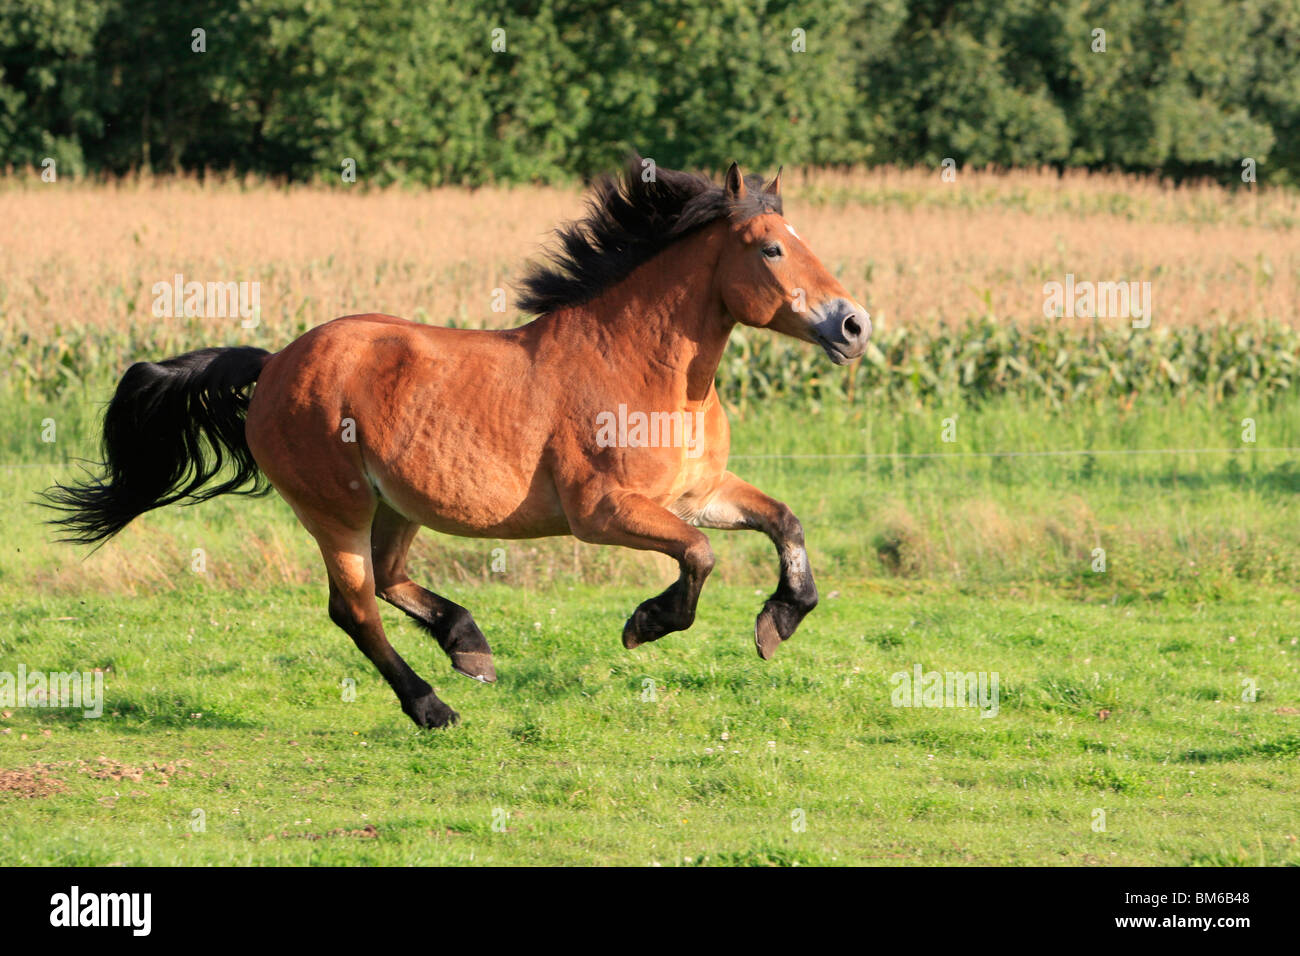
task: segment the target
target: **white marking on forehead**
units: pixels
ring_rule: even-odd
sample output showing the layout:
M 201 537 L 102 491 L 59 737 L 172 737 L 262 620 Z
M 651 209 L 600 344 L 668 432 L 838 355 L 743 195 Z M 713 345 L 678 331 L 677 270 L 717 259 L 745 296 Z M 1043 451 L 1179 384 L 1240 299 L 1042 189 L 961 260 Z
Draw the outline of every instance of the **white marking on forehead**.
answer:
M 801 238 L 792 225 L 786 222 L 786 228 L 791 234 L 797 238 Z

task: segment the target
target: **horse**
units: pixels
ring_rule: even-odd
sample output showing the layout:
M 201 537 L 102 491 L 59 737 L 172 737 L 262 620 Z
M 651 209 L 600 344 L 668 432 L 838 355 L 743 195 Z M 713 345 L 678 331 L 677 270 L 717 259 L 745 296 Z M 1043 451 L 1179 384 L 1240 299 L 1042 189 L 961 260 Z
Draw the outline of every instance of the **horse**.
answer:
M 756 529 L 774 542 L 779 560 L 779 583 L 756 617 L 754 640 L 760 658 L 769 659 L 819 601 L 800 522 L 789 508 L 728 470 L 729 424 L 715 387 L 716 370 L 735 324 L 769 330 L 819 347 L 841 366 L 863 355 L 872 329 L 870 318 L 784 217 L 779 173 L 768 183 L 731 165 L 721 186 L 702 174 L 648 167 L 633 154 L 625 170 L 596 180 L 582 217 L 557 228 L 558 242 L 522 275 L 519 306 L 534 319 L 514 328 L 487 330 L 436 327 L 382 314 L 348 315 L 314 327 L 274 354 L 254 346 L 207 348 L 157 362 L 136 362 L 125 371 L 103 415 L 103 466 L 77 484 L 55 484 L 43 494 L 63 541 L 100 545 L 151 508 L 221 495 L 279 493 L 318 544 L 328 578 L 328 614 L 382 674 L 408 716 L 421 728 L 445 727 L 460 718 L 397 653 L 384 634 L 377 598 L 402 610 L 433 636 L 457 672 L 485 683 L 497 680 L 491 648 L 468 609 L 413 582 L 405 570 L 408 550 L 421 527 L 452 535 L 502 540 L 572 535 L 581 541 L 663 553 L 677 561 L 678 577 L 665 591 L 642 602 L 623 626 L 622 643 L 629 650 L 692 626 L 702 588 L 716 561 L 704 529 Z

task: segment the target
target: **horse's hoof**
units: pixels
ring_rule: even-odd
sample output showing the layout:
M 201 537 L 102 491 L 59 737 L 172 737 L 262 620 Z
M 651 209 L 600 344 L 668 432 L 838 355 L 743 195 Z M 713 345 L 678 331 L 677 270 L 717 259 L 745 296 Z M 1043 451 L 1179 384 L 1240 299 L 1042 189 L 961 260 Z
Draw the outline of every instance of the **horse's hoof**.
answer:
M 792 636 L 806 612 L 782 601 L 768 600 L 756 620 L 755 631 L 755 643 L 759 656 L 765 660 L 770 660 L 781 643 Z
M 403 705 L 403 711 L 420 727 L 426 729 L 440 728 L 452 725 L 459 721 L 459 714 L 443 702 L 435 694 L 431 693 Z
M 486 683 L 494 683 L 497 679 L 493 659 L 491 653 L 475 652 L 452 652 L 450 656 L 453 669 L 458 673 L 475 680 Z
M 770 609 L 766 608 L 757 617 L 755 628 L 755 642 L 758 654 L 762 660 L 770 660 L 782 641 Z
M 625 624 L 622 636 L 622 641 L 625 648 L 631 650 L 650 642 L 656 641 L 668 633 L 679 628 L 666 626 L 660 618 L 657 610 L 651 602 L 646 602 L 635 611 Z M 646 610 L 647 606 L 651 608 L 650 612 Z

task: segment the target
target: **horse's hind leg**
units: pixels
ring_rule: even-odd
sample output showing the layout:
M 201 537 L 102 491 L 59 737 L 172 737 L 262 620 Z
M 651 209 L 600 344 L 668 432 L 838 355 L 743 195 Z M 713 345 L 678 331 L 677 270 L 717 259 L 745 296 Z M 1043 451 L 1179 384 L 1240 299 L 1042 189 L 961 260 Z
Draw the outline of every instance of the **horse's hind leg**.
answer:
M 408 550 L 419 529 L 418 523 L 410 521 L 381 502 L 375 516 L 371 533 L 371 542 L 376 595 L 405 612 L 437 640 L 457 672 L 483 682 L 495 682 L 496 676 L 491 650 L 486 639 L 467 609 L 412 582 L 406 572 L 405 563 Z
M 333 535 L 314 531 L 327 567 L 330 587 L 329 612 L 331 619 L 353 639 L 357 646 L 378 669 L 397 695 L 404 712 L 420 727 L 441 727 L 455 722 L 459 715 L 436 696 L 431 687 L 412 670 L 389 643 L 383 630 L 375 594 L 373 569 L 365 534 Z

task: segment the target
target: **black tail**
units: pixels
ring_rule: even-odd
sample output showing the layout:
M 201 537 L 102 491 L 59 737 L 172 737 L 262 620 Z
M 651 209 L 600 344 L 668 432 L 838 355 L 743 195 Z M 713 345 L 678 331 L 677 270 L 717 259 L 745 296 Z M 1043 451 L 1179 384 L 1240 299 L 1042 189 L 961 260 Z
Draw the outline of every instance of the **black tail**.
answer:
M 268 490 L 245 440 L 244 421 L 250 390 L 270 353 L 256 347 L 205 348 L 157 363 L 139 362 L 128 368 L 105 412 L 103 434 L 104 474 L 74 486 L 55 485 L 44 493 L 45 504 L 66 513 L 52 522 L 65 528 L 64 541 L 91 544 L 107 540 L 143 512 L 187 498 L 193 503 L 226 493 L 263 494 Z M 199 490 L 220 473 L 228 460 L 235 473 L 219 484 Z

